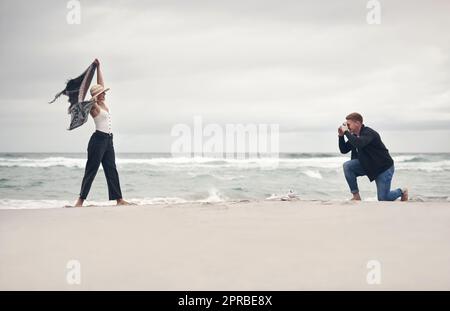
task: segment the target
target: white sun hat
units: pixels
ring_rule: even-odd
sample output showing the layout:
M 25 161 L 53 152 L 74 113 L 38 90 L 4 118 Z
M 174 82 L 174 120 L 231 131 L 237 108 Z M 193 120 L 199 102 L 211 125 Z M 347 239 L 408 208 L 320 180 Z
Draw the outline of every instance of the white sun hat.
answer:
M 106 92 L 107 91 L 111 89 L 107 88 L 105 90 L 104 86 L 103 86 L 99 84 L 94 84 L 90 89 L 90 93 L 92 97 L 92 98 L 96 98 L 99 95 Z

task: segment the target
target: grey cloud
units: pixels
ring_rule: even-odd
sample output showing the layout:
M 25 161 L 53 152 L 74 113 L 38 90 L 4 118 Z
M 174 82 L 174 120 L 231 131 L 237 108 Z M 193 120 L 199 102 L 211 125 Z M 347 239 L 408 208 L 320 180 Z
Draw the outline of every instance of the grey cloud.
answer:
M 29 141 L 22 143 L 13 136 L 30 131 L 46 134 L 65 129 L 68 117 L 65 113 L 67 103 L 63 99 L 52 105 L 45 104 L 64 86 L 65 80 L 76 76 L 97 56 L 102 61 L 106 82 L 112 89 L 107 98 L 114 113 L 114 125 L 119 132 L 136 137 L 141 134 L 167 135 L 174 123 L 190 123 L 193 115 L 202 115 L 207 123 L 278 123 L 285 132 L 326 131 L 334 126 L 350 111 L 360 111 L 381 128 L 407 131 L 418 127 L 430 130 L 447 130 L 450 122 L 448 87 L 450 83 L 450 22 L 448 18 L 449 1 L 382 1 L 382 25 L 370 26 L 365 23 L 366 1 L 82 1 L 82 25 L 66 25 L 66 1 L 1 1 L 0 6 L 0 34 L 2 42 L 0 49 L 0 130 L 16 133 L 5 138 L 9 145 L 32 150 L 37 146 Z M 65 144 L 57 137 L 47 148 Z M 70 137 L 79 137 L 90 130 L 73 132 Z M 40 120 L 46 120 L 45 126 L 40 126 Z

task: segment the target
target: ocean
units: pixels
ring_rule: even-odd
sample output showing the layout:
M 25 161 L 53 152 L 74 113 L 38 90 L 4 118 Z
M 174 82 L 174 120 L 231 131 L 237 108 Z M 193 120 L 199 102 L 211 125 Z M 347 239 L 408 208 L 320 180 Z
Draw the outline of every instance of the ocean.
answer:
M 206 158 L 182 158 L 160 153 L 117 153 L 116 158 L 124 199 L 139 204 L 202 202 L 213 202 L 256 200 L 279 200 L 290 191 L 294 192 L 296 199 L 304 200 L 337 201 L 347 200 L 351 197 L 342 170 L 342 165 L 350 156 L 333 153 L 281 153 L 278 159 L 228 159 Z M 0 208 L 59 208 L 75 202 L 79 193 L 86 160 L 86 153 L 0 153 Z M 450 153 L 402 153 L 392 155 L 395 162 L 395 173 L 392 184 L 393 188 L 408 187 L 411 200 L 418 201 L 450 201 Z M 113 205 L 115 201 L 109 201 L 105 177 L 102 169 L 100 168 L 85 205 Z M 376 201 L 376 183 L 370 183 L 367 177 L 359 177 L 358 182 L 363 200 Z

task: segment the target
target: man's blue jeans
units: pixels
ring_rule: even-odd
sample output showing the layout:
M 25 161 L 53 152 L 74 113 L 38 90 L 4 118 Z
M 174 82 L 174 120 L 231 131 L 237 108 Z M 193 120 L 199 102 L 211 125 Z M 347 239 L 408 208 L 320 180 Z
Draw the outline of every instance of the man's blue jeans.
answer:
M 393 201 L 402 196 L 402 192 L 400 188 L 392 191 L 390 190 L 391 186 L 391 182 L 393 177 L 394 171 L 394 165 L 388 169 L 377 176 L 375 180 L 377 188 L 377 195 L 379 201 Z M 358 193 L 359 191 L 357 181 L 357 177 L 366 175 L 358 159 L 354 159 L 352 160 L 346 161 L 343 165 L 345 177 L 352 193 Z

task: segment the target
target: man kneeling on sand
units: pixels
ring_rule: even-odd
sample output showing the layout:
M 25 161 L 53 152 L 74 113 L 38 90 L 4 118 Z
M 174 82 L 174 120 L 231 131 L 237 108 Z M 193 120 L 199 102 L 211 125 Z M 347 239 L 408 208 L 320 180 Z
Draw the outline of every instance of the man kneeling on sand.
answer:
M 401 197 L 401 201 L 408 201 L 408 192 L 407 188 L 391 190 L 391 183 L 394 172 L 394 162 L 382 141 L 380 135 L 374 130 L 368 127 L 363 124 L 363 117 L 358 113 L 351 113 L 346 117 L 346 121 L 338 128 L 339 142 L 339 148 L 341 153 L 345 154 L 351 151 L 351 159 L 343 164 L 344 174 L 353 196 L 352 200 L 361 200 L 357 182 L 357 177 L 362 176 L 367 176 L 371 182 L 375 180 L 377 188 L 377 196 L 379 201 L 393 201 Z M 347 141 L 343 137 L 347 136 Z

